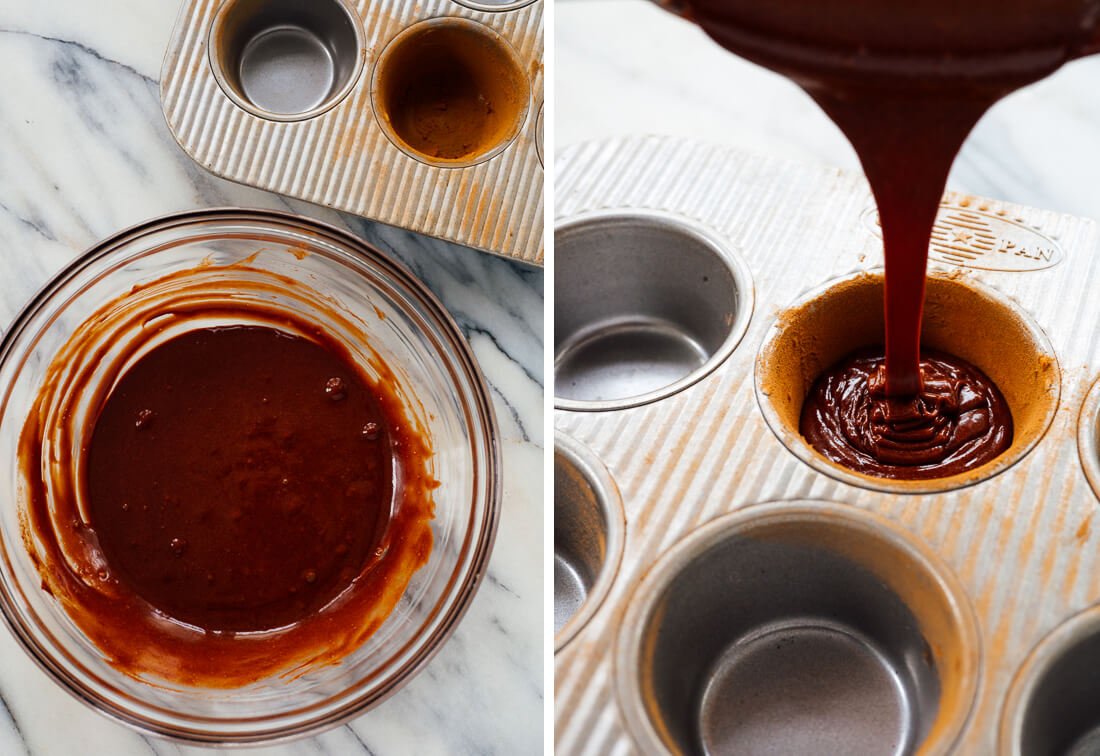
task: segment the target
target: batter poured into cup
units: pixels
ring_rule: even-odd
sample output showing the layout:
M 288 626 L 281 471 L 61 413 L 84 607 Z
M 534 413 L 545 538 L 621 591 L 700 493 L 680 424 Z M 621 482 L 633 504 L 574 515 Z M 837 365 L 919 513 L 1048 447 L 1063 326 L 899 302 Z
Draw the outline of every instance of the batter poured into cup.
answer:
M 1011 442 L 1011 417 L 990 380 L 955 356 L 921 354 L 921 323 L 929 243 L 941 196 L 955 155 L 978 119 L 1001 98 L 1048 75 L 1070 60 L 1100 51 L 1100 4 L 1095 0 L 1054 0 L 1044 3 L 993 0 L 912 2 L 865 0 L 824 3 L 807 0 L 765 4 L 748 0 L 686 0 L 666 3 L 693 21 L 725 48 L 784 75 L 801 85 L 843 132 L 856 151 L 875 198 L 883 230 L 885 269 L 885 345 L 872 362 L 859 355 L 826 371 L 806 401 L 800 428 L 807 441 L 825 456 L 860 473 L 895 478 L 944 477 L 997 458 Z M 983 401 L 983 411 L 975 414 L 972 402 Z
M 880 350 L 856 352 L 820 376 L 811 389 L 802 407 L 800 431 L 809 443 L 830 460 L 865 474 L 888 478 L 923 479 L 962 474 L 1000 456 L 1013 442 L 1013 423 L 1009 406 L 995 384 L 982 371 L 958 357 L 927 350 L 920 361 L 922 388 L 918 393 L 892 397 L 885 388 L 885 361 Z

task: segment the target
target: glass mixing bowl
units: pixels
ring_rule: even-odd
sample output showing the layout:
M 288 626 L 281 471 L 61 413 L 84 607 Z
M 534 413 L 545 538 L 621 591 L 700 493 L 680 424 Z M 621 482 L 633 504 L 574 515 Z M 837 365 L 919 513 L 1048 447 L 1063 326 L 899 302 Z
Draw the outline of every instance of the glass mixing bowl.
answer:
M 437 651 L 462 617 L 483 576 L 498 522 L 500 486 L 499 441 L 489 393 L 466 341 L 441 304 L 405 269 L 355 237 L 316 221 L 274 212 L 226 209 L 187 213 L 154 220 L 108 238 L 75 260 L 30 301 L 0 342 L 0 610 L 22 646 L 64 689 L 99 711 L 142 730 L 182 740 L 206 743 L 253 743 L 296 737 L 345 720 L 382 701 L 408 681 Z M 190 271 L 178 292 L 185 297 L 192 286 L 238 300 L 247 283 L 263 284 L 247 295 L 264 304 L 285 307 L 354 343 L 348 324 L 392 370 L 407 412 L 426 429 L 433 449 L 430 471 L 441 484 L 434 492 L 433 546 L 428 563 L 414 574 L 393 613 L 365 643 L 335 664 L 308 669 L 303 675 L 269 677 L 242 688 L 210 689 L 129 676 L 114 668 L 41 585 L 42 581 L 21 535 L 22 478 L 18 456 L 19 436 L 50 363 L 77 326 L 107 304 L 148 283 L 180 271 Z

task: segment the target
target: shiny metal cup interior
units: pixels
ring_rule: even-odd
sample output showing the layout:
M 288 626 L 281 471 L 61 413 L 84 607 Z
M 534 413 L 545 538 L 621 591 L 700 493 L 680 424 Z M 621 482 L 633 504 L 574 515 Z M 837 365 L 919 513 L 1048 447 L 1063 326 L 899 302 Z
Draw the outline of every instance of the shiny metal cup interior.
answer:
M 492 28 L 472 20 L 459 17 L 439 17 L 421 21 L 401 31 L 386 45 L 374 66 L 370 89 L 373 107 L 379 125 L 393 145 L 412 158 L 435 167 L 462 168 L 482 163 L 502 153 L 515 141 L 527 120 L 531 97 L 530 80 L 516 51 L 509 41 Z M 447 113 L 446 103 L 437 106 L 438 84 L 442 80 L 461 87 L 466 95 L 477 99 L 488 111 L 482 123 L 474 125 Z M 418 130 L 433 123 L 444 129 L 461 133 L 471 142 L 465 154 L 449 157 L 430 154 L 420 147 L 423 137 Z M 430 118 L 404 119 L 402 112 L 435 108 Z M 493 129 L 490 114 L 504 116 Z
M 556 280 L 555 285 L 555 405 L 558 409 L 597 411 L 639 406 L 674 394 L 701 380 L 729 357 L 743 337 L 753 310 L 754 295 L 750 272 L 742 259 L 720 235 L 689 219 L 655 211 L 632 210 L 599 212 L 567 221 L 555 229 Z
M 755 365 L 755 387 L 758 404 L 769 427 L 788 450 L 817 471 L 848 484 L 891 493 L 937 493 L 962 488 L 990 478 L 1018 463 L 1043 438 L 1058 409 L 1061 387 L 1061 371 L 1050 340 L 1032 317 L 1007 297 L 973 279 L 929 271 L 922 327 L 922 346 L 961 357 L 982 370 L 1003 393 L 1013 417 L 1014 435 L 1012 444 L 1002 455 L 971 471 L 947 477 L 919 480 L 896 480 L 863 475 L 833 462 L 810 447 L 799 431 L 802 404 L 813 383 L 827 369 L 857 349 L 884 344 L 883 275 L 879 270 L 846 275 L 811 291 L 780 314 L 765 337 Z
M 619 492 L 607 469 L 591 450 L 559 431 L 555 437 L 554 470 L 554 608 L 555 652 L 561 650 L 584 628 L 603 602 L 617 574 L 622 555 L 625 535 L 625 517 Z
M 616 689 L 627 726 L 641 753 L 714 754 L 893 754 L 949 752 L 968 719 L 979 677 L 980 641 L 972 609 L 955 577 L 924 547 L 884 519 L 850 506 L 827 502 L 793 501 L 757 505 L 717 519 L 688 536 L 663 555 L 635 590 L 620 627 L 614 656 Z
M 225 94 L 240 107 L 261 118 L 278 121 L 292 121 L 313 118 L 332 108 L 350 92 L 361 74 L 366 52 L 360 19 L 344 0 L 227 0 L 217 11 L 209 31 L 209 60 L 215 77 Z
M 999 753 L 1009 756 L 1094 756 L 1100 752 L 1100 653 L 1100 608 L 1094 607 L 1075 616 L 1057 628 L 1036 647 L 1015 677 L 1003 708 L 999 732 Z

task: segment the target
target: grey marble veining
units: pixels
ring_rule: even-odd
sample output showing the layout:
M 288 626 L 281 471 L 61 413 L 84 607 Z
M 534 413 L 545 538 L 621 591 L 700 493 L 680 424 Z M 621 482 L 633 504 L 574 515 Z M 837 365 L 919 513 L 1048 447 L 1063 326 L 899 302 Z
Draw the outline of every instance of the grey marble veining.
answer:
M 291 210 L 345 227 L 400 259 L 442 299 L 470 341 L 491 387 L 503 435 L 505 508 L 486 580 L 454 636 L 406 689 L 351 723 L 311 739 L 248 753 L 291 755 L 334 754 L 524 754 L 540 752 L 543 738 L 542 419 L 542 271 L 217 179 L 192 162 L 174 143 L 160 111 L 158 81 L 161 57 L 177 11 L 175 0 L 0 0 L 0 259 L 0 330 L 6 328 L 27 299 L 70 259 L 101 238 L 127 226 L 168 212 L 226 205 Z M 100 716 L 69 697 L 26 657 L 6 629 L 0 629 L 0 754 L 170 755 L 201 750 L 141 736 Z

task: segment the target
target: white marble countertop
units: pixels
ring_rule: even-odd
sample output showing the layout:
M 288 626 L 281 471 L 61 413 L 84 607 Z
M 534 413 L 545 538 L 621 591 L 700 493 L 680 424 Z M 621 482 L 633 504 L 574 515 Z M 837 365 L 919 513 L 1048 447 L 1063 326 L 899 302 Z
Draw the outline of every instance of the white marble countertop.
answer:
M 860 170 L 854 153 L 840 132 L 799 88 L 782 78 L 726 52 L 696 27 L 642 0 L 557 0 L 555 7 L 555 149 L 585 140 L 632 134 L 652 134 L 691 137 L 759 152 Z M 986 114 L 962 149 L 949 180 L 950 189 L 1100 219 L 1100 95 L 1100 55 L 1070 64 L 1046 80 L 1011 95 Z
M 219 180 L 192 163 L 174 142 L 162 117 L 157 83 L 163 54 L 177 11 L 177 0 L 0 0 L 0 234 L 0 330 L 8 325 L 26 300 L 58 269 L 93 242 L 131 224 L 172 211 L 227 205 L 281 208 L 343 225 L 404 261 L 441 298 L 467 334 L 492 389 L 503 436 L 505 506 L 488 574 L 466 617 L 438 655 L 404 690 L 354 722 L 311 739 L 249 753 L 292 754 L 529 754 L 541 751 L 543 739 L 543 568 L 542 450 L 543 442 L 542 271 Z M 67 695 L 29 660 L 6 629 L 0 629 L 0 754 L 116 755 L 192 753 L 195 749 L 139 735 L 95 713 Z

